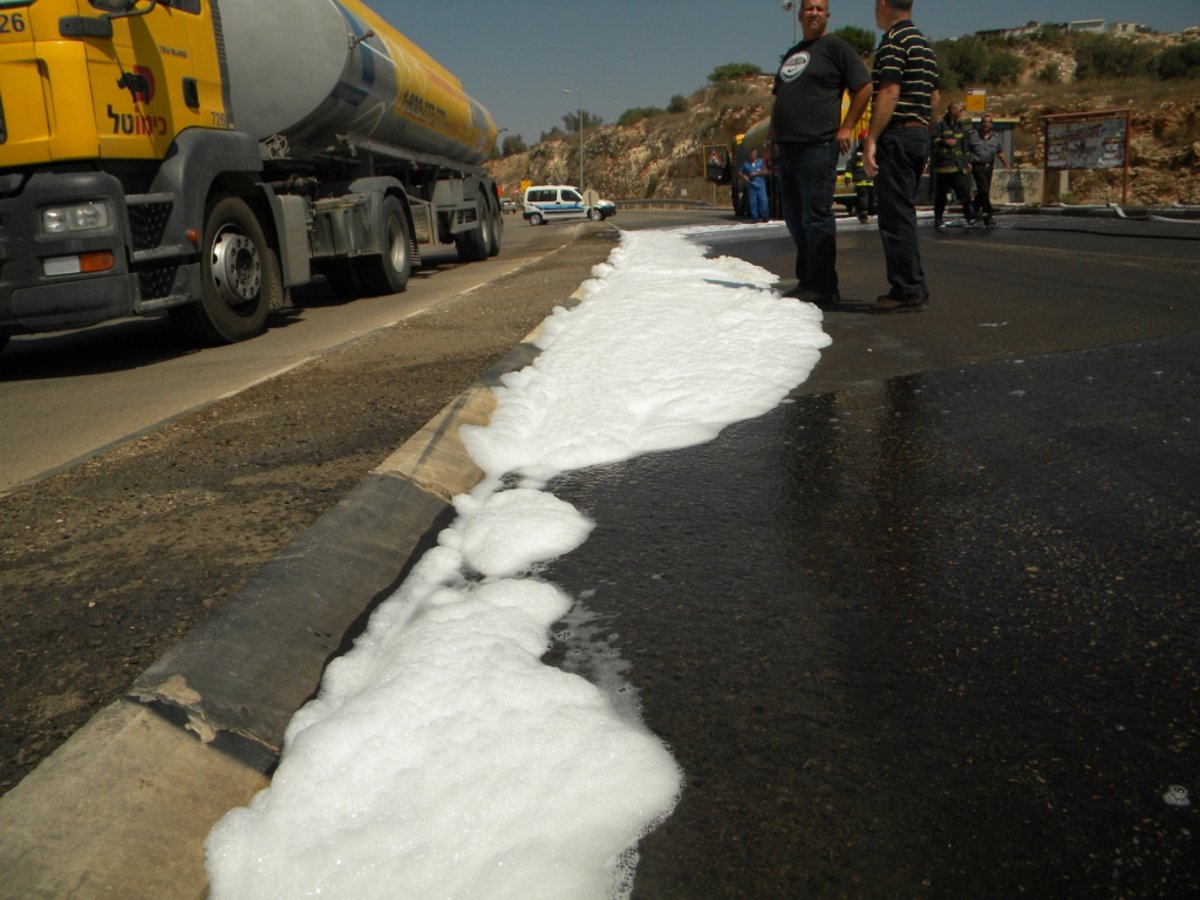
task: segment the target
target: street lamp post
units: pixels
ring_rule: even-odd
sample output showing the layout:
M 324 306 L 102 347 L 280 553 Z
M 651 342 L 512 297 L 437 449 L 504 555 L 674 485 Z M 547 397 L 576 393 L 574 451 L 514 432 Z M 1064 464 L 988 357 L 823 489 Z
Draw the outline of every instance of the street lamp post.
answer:
M 782 0 L 781 4 L 783 11 L 791 13 L 796 10 L 800 5 L 800 0 Z M 798 43 L 798 14 L 793 16 L 793 44 Z
M 584 192 L 584 122 L 582 116 L 582 95 L 580 91 L 569 89 L 562 89 L 562 93 L 567 94 L 575 94 L 578 99 L 578 121 L 580 144 L 579 154 L 580 158 L 579 163 L 580 168 L 579 185 L 579 190 L 581 194 Z

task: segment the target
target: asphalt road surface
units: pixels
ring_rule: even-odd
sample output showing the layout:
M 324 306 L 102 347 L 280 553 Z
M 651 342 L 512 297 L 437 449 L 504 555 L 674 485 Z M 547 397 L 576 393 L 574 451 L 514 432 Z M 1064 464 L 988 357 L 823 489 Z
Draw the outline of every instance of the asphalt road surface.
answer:
M 926 312 L 879 317 L 864 309 L 885 286 L 877 232 L 852 228 L 839 235 L 843 304 L 825 317 L 833 341 L 809 380 L 773 413 L 728 429 L 708 445 L 575 473 L 551 487 L 599 523 L 588 541 L 545 573 L 582 601 L 590 617 L 585 635 L 566 635 L 554 659 L 581 673 L 615 655 L 625 660 L 648 726 L 670 744 L 687 778 L 676 812 L 643 841 L 634 897 L 1180 897 L 1200 895 L 1200 483 L 1200 330 L 1200 225 L 1009 217 L 994 231 L 922 230 L 922 248 L 933 299 Z M 715 252 L 741 256 L 790 279 L 790 244 L 778 227 L 750 237 L 712 238 Z
M 1196 438 L 1200 256 L 1195 225 L 1006 216 L 994 231 L 921 231 L 933 299 L 926 313 L 874 317 L 864 309 L 885 286 L 877 232 L 852 225 L 839 236 L 843 304 L 825 315 L 832 342 L 808 381 L 773 413 L 728 429 L 709 445 L 574 473 L 553 488 L 598 521 L 588 543 L 546 570 L 588 610 L 591 626 L 557 643 L 549 659 L 586 674 L 597 657 L 625 659 L 648 726 L 670 744 L 687 778 L 677 810 L 642 843 L 635 897 L 1182 897 L 1200 892 L 1200 677 L 1197 673 L 1200 441 Z M 580 240 L 487 286 L 360 338 L 7 495 L 0 506 L 0 667 L 2 790 L 125 685 L 569 294 L 614 244 L 609 226 L 587 226 Z M 741 256 L 791 280 L 789 241 L 778 225 L 710 237 L 715 252 Z M 727 220 L 723 212 L 621 212 L 619 228 Z
M 80 462 L 90 456 L 326 354 L 337 347 L 431 309 L 450 298 L 517 270 L 569 240 L 571 227 L 531 228 L 518 216 L 505 216 L 504 247 L 499 256 L 480 263 L 460 264 L 453 247 L 427 252 L 404 294 L 340 301 L 320 280 L 295 292 L 296 311 L 272 317 L 269 330 L 257 339 L 233 345 L 198 349 L 182 340 L 166 317 L 121 320 L 67 332 L 15 337 L 0 355 L 0 422 L 0 493 Z

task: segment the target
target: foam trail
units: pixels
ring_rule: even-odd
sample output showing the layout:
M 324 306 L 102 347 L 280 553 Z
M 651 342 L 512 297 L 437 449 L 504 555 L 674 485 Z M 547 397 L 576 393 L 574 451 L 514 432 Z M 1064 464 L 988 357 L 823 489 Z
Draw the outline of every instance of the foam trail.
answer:
M 379 607 L 352 649 L 327 667 L 318 697 L 295 713 L 271 787 L 218 822 L 205 845 L 213 898 L 378 897 L 620 898 L 630 893 L 638 839 L 672 810 L 682 776 L 662 743 L 585 679 L 542 664 L 552 625 L 570 611 L 573 599 L 529 574 L 542 562 L 572 551 L 584 541 L 595 523 L 540 488 L 559 472 L 709 440 L 725 425 L 768 411 L 808 375 L 828 340 L 815 307 L 778 298 L 771 273 L 736 259 L 710 259 L 681 232 L 624 233 L 620 246 L 583 287 L 583 301 L 573 309 L 557 308 L 541 329 L 541 353 L 530 367 L 505 377 L 490 425 L 462 430 L 463 440 L 486 479 L 454 502 L 458 516 L 397 592 Z

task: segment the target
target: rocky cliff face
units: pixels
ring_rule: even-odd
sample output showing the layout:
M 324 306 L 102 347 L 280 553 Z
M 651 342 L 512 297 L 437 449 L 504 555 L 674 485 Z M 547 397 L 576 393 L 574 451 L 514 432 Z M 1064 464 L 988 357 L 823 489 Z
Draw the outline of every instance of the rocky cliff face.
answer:
M 1129 200 L 1130 205 L 1200 205 L 1200 86 L 1193 81 L 1186 85 L 1173 85 L 1173 90 L 1157 92 L 1107 90 L 1096 94 L 1080 92 L 1062 97 L 1059 103 L 1046 103 L 1035 90 L 1024 88 L 995 96 L 989 107 L 997 114 L 1018 118 L 1015 159 L 1020 165 L 1040 167 L 1044 164 L 1041 116 L 1053 113 L 1067 113 L 1132 108 L 1130 147 Z M 1073 203 L 1104 203 L 1121 201 L 1123 170 L 1071 171 L 1069 192 L 1061 199 Z
M 1074 82 L 1074 60 L 1053 58 L 1053 51 L 1029 50 L 1018 85 L 989 91 L 988 108 L 995 116 L 1018 119 L 1014 136 L 1014 158 L 1021 166 L 1043 166 L 1042 116 L 1047 114 L 1133 108 L 1129 204 L 1200 204 L 1200 83 L 1195 79 Z M 708 147 L 729 146 L 738 135 L 769 114 L 771 76 L 756 76 L 739 82 L 708 86 L 691 96 L 687 112 L 654 116 L 628 126 L 607 125 L 585 132 L 585 181 L 603 196 L 620 201 L 646 198 L 699 200 L 726 206 L 729 202 L 728 188 L 717 188 L 705 182 L 702 174 Z M 576 134 L 541 142 L 526 152 L 489 163 L 506 193 L 516 197 L 520 181 L 573 184 L 579 180 L 579 143 Z M 1065 203 L 1119 202 L 1122 198 L 1123 171 L 1072 171 Z M 1058 64 L 1060 84 L 1045 84 L 1036 77 L 1050 61 Z M 1162 41 L 1178 40 L 1178 36 L 1165 36 Z M 952 97 L 942 96 L 943 107 Z
M 687 112 L 653 116 L 630 125 L 606 125 L 584 132 L 584 157 L 586 186 L 611 199 L 625 200 L 646 198 L 712 200 L 713 190 L 702 178 L 707 147 L 730 146 L 736 136 L 769 114 L 771 77 L 758 75 L 732 85 L 710 86 L 692 95 Z M 575 184 L 579 179 L 579 136 L 571 135 L 544 141 L 523 153 L 490 162 L 489 168 L 507 193 L 515 192 L 520 181 Z M 720 195 L 728 200 L 728 187 Z

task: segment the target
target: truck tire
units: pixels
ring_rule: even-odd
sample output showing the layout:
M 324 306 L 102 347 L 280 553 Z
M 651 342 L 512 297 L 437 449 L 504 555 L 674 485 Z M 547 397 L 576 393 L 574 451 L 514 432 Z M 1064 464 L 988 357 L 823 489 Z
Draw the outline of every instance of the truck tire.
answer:
M 488 253 L 488 257 L 494 257 L 498 255 L 501 249 L 504 224 L 503 216 L 497 204 L 493 201 L 489 201 L 493 223 L 491 232 L 492 238 Z
M 201 248 L 201 297 L 198 301 L 170 309 L 171 317 L 190 337 L 204 343 L 233 343 L 256 336 L 264 331 L 269 310 L 282 300 L 282 279 L 276 254 L 268 243 L 258 221 L 244 200 L 226 195 L 212 205 L 207 216 Z
M 355 272 L 366 295 L 377 296 L 403 292 L 411 275 L 412 263 L 412 245 L 406 214 L 401 202 L 396 196 L 387 196 L 380 207 L 381 223 L 381 232 L 384 236 L 385 245 L 383 254 L 364 257 L 354 261 Z
M 478 227 L 455 235 L 456 248 L 460 259 L 466 262 L 482 261 L 488 258 L 492 242 L 493 224 L 489 204 L 482 190 L 477 197 L 477 223 Z
M 541 225 L 545 221 L 542 215 L 538 213 L 534 213 L 529 216 L 529 221 L 531 225 L 536 226 Z

